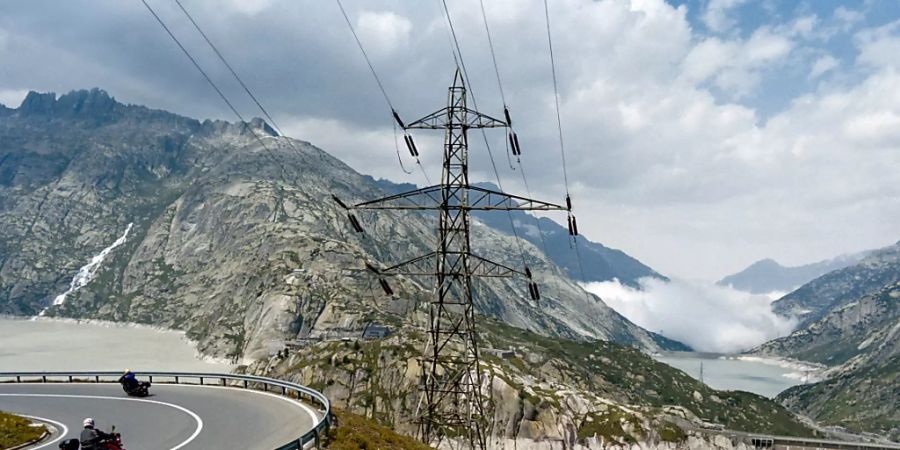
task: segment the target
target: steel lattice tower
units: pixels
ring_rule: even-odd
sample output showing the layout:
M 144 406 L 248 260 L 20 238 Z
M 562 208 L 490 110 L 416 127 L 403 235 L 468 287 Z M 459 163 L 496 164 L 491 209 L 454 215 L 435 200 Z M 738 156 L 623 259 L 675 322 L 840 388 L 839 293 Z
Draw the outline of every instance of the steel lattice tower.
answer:
M 380 281 L 387 292 L 392 293 L 383 277 L 392 275 L 431 276 L 435 277 L 435 297 L 429 304 L 429 326 L 425 352 L 421 360 L 423 372 L 420 387 L 422 398 L 417 419 L 421 441 L 432 444 L 452 439 L 464 448 L 485 449 L 488 432 L 485 411 L 487 404 L 483 391 L 483 375 L 479 367 L 479 354 L 475 307 L 472 292 L 473 277 L 508 277 L 520 275 L 528 278 L 528 290 L 533 300 L 538 300 L 539 294 L 527 267 L 520 271 L 473 254 L 471 250 L 470 210 L 567 210 L 564 207 L 470 185 L 468 173 L 468 133 L 471 129 L 508 127 L 509 123 L 467 108 L 466 85 L 458 68 L 448 92 L 448 106 L 406 125 L 397 118 L 404 130 L 420 129 L 443 130 L 445 135 L 441 184 L 350 206 L 347 209 L 387 210 L 437 210 L 439 215 L 437 234 L 438 243 L 435 251 L 387 268 L 368 267 L 380 277 Z M 357 231 L 362 231 L 358 221 L 351 211 L 350 219 Z M 408 134 L 407 144 L 414 147 Z

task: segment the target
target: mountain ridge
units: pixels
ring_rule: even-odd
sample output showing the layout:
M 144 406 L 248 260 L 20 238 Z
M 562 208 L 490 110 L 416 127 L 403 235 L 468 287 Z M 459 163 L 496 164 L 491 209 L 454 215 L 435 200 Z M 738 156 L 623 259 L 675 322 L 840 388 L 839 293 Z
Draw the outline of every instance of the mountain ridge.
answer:
M 71 294 L 65 304 L 48 309 L 47 314 L 149 323 L 185 330 L 207 354 L 252 358 L 265 353 L 268 341 L 361 332 L 374 309 L 383 308 L 416 318 L 430 282 L 400 278 L 393 287 L 400 295 L 386 300 L 374 294 L 371 277 L 361 272 L 364 261 L 395 262 L 430 250 L 431 224 L 416 214 L 359 215 L 368 233 L 354 234 L 341 207 L 327 200 L 332 193 L 352 202 L 381 196 L 384 192 L 338 159 L 304 141 L 277 136 L 258 118 L 245 126 L 219 121 L 201 121 L 158 110 L 116 102 L 100 89 L 67 93 L 50 103 L 51 95 L 29 94 L 24 111 L 6 112 L 0 131 L 0 313 L 35 314 L 66 288 L 73 274 L 94 255 L 122 235 L 129 222 L 135 225 L 127 241 L 108 256 L 92 282 Z M 683 346 L 641 329 L 577 286 L 530 244 L 524 244 L 525 256 L 542 288 L 541 307 L 531 303 L 521 283 L 510 281 L 479 283 L 476 299 L 479 312 L 531 330 L 576 339 L 608 339 L 650 350 Z M 511 238 L 477 223 L 479 240 L 473 246 L 484 255 L 511 265 L 522 259 L 506 250 L 514 246 Z
M 783 316 L 794 316 L 801 320 L 799 327 L 803 327 L 821 318 L 830 311 L 843 306 L 861 297 L 874 293 L 900 278 L 900 241 L 883 248 L 870 251 L 856 264 L 829 272 L 807 283 L 772 303 L 774 312 Z
M 847 267 L 858 262 L 871 251 L 864 251 L 856 253 L 841 255 L 834 258 L 797 266 L 784 266 L 771 258 L 767 258 L 757 261 L 740 271 L 722 278 L 716 284 L 722 286 L 729 286 L 735 289 L 755 294 L 765 294 L 775 292 L 789 292 L 826 273 Z

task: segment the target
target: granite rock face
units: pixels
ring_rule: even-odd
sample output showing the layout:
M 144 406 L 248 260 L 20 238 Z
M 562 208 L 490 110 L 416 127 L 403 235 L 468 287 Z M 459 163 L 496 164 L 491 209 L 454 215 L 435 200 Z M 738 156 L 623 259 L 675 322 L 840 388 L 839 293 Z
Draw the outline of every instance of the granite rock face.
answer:
M 793 387 L 779 394 L 778 400 L 793 410 L 800 412 L 826 425 L 837 426 L 856 432 L 870 432 L 896 440 L 900 438 L 900 388 L 900 268 L 900 243 L 871 252 L 857 264 L 821 276 L 774 303 L 775 311 L 798 316 L 802 319 L 800 327 L 789 335 L 766 343 L 754 349 L 750 353 L 791 358 L 828 365 L 823 381 Z
M 434 245 L 434 219 L 417 214 L 358 214 L 367 232 L 354 233 L 342 208 L 329 199 L 333 193 L 349 203 L 385 195 L 372 180 L 307 142 L 277 136 L 265 123 L 257 119 L 245 126 L 219 121 L 199 121 L 139 106 L 121 104 L 99 89 L 61 95 L 30 93 L 19 108 L 0 110 L 0 313 L 61 315 L 146 323 L 186 330 L 207 354 L 240 358 L 266 356 L 273 342 L 361 332 L 374 310 L 387 310 L 414 321 L 430 294 L 431 279 L 394 279 L 395 299 L 386 299 L 363 263 L 389 264 L 428 252 Z M 478 283 L 476 300 L 481 313 L 536 332 L 578 339 L 606 339 L 650 350 L 678 346 L 638 327 L 583 290 L 532 245 L 524 241 L 524 257 L 542 286 L 542 304 L 531 303 L 520 279 Z M 478 252 L 517 267 L 522 262 L 511 236 L 476 224 Z M 61 305 L 49 306 L 58 295 L 69 290 L 74 276 L 129 229 L 127 240 L 107 253 L 87 283 L 72 291 Z
M 816 321 L 833 310 L 851 303 L 864 296 L 877 292 L 887 285 L 900 280 L 900 242 L 871 252 L 856 264 L 830 272 L 807 283 L 773 303 L 773 310 L 780 315 L 795 316 L 801 320 L 801 327 Z
M 490 438 L 490 448 L 579 449 L 621 448 L 742 448 L 740 443 L 720 436 L 712 437 L 700 430 L 712 423 L 727 429 L 770 434 L 811 436 L 813 432 L 790 412 L 770 399 L 741 391 L 717 391 L 678 370 L 657 361 L 637 349 L 607 342 L 581 342 L 543 336 L 488 320 L 479 336 L 484 349 L 505 349 L 503 358 L 489 350 L 482 350 L 482 390 L 486 395 L 484 415 Z M 338 407 L 377 420 L 404 434 L 415 434 L 415 412 L 421 399 L 419 390 L 421 346 L 415 344 L 421 338 L 419 330 L 401 328 L 388 338 L 354 341 L 327 341 L 312 343 L 247 367 L 248 372 L 287 379 L 321 390 Z
M 834 311 L 807 327 L 783 339 L 766 344 L 763 349 L 772 352 L 785 352 L 790 349 L 789 355 L 822 362 L 831 365 L 825 380 L 815 383 L 793 387 L 779 394 L 778 399 L 790 408 L 803 413 L 826 425 L 834 425 L 858 432 L 871 432 L 900 441 L 900 368 L 900 281 Z

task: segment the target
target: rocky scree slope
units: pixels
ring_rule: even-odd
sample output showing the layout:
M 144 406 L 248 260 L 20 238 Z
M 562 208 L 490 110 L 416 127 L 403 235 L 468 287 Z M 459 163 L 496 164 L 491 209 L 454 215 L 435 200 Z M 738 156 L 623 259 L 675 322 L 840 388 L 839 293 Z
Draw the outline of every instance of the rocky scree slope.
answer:
M 637 349 L 608 342 L 579 342 L 540 335 L 481 317 L 485 324 L 479 336 L 483 355 L 484 388 L 492 400 L 486 416 L 492 430 L 491 448 L 547 449 L 552 448 L 629 448 L 638 443 L 644 448 L 720 448 L 695 431 L 706 422 L 718 423 L 729 429 L 773 434 L 810 436 L 814 433 L 782 406 L 761 396 L 741 391 L 716 391 L 676 369 L 656 361 Z M 247 367 L 250 372 L 288 379 L 311 386 L 325 393 L 337 406 L 374 419 L 403 433 L 414 434 L 413 415 L 419 400 L 417 389 L 420 371 L 421 346 L 412 344 L 423 340 L 422 331 L 404 328 L 386 339 L 349 342 L 320 342 Z M 490 349 L 512 350 L 516 356 L 502 358 Z
M 823 424 L 839 426 L 853 431 L 875 433 L 900 441 L 900 334 L 900 281 L 834 311 L 807 327 L 787 337 L 766 344 L 761 350 L 824 363 L 831 365 L 825 381 L 793 387 L 779 394 L 778 400 L 790 408 L 803 413 Z
M 88 284 L 68 296 L 66 303 L 46 310 L 51 315 L 139 322 L 186 330 L 206 354 L 254 358 L 266 355 L 271 340 L 359 334 L 375 311 L 383 309 L 407 318 L 419 317 L 432 281 L 403 278 L 392 281 L 396 297 L 385 299 L 362 262 L 393 263 L 428 251 L 434 246 L 431 219 L 417 214 L 359 214 L 367 233 L 353 234 L 343 210 L 328 199 L 334 193 L 349 203 L 385 195 L 379 187 L 335 158 L 305 142 L 278 137 L 260 120 L 250 124 L 266 143 L 264 148 L 245 127 L 218 121 L 199 121 L 139 106 L 121 104 L 98 89 L 61 95 L 30 93 L 18 109 L 0 108 L 0 313 L 36 314 L 67 288 L 77 270 L 134 224 L 126 242 L 109 254 Z M 537 276 L 544 298 L 539 308 L 530 301 L 520 280 L 479 283 L 476 298 L 481 313 L 546 335 L 607 339 L 647 349 L 676 348 L 674 343 L 641 329 L 606 306 L 599 298 L 585 293 L 531 244 L 524 243 L 524 257 Z M 511 238 L 482 226 L 475 247 L 485 255 L 516 266 L 522 264 Z
M 775 310 L 782 313 L 798 313 L 804 320 L 800 327 L 788 336 L 773 340 L 753 349 L 751 353 L 792 358 L 828 365 L 824 381 L 790 388 L 779 395 L 777 399 L 792 409 L 805 414 L 827 425 L 839 426 L 856 432 L 871 432 L 897 440 L 900 435 L 900 418 L 897 406 L 900 402 L 900 282 L 900 243 L 870 253 L 857 265 L 831 272 L 809 283 L 775 303 Z
M 831 311 L 842 307 L 862 297 L 879 291 L 885 286 L 900 280 L 900 242 L 893 245 L 873 251 L 866 256 L 857 264 L 828 273 L 804 285 L 773 303 L 773 310 L 780 315 L 797 317 L 801 321 L 799 329 L 822 318 Z

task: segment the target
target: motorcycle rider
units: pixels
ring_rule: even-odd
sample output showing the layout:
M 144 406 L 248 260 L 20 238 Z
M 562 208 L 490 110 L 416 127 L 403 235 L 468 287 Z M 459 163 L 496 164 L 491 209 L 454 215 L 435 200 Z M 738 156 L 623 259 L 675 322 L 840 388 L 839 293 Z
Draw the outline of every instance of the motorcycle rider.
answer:
M 119 382 L 123 387 L 126 392 L 131 391 L 138 387 L 140 383 L 136 378 L 133 372 L 130 371 L 130 369 L 126 369 L 123 375 L 119 378 Z
M 100 445 L 106 440 L 112 438 L 112 435 L 99 430 L 95 429 L 95 421 L 91 418 L 85 418 L 83 422 L 84 428 L 80 435 L 80 442 L 82 450 L 99 450 L 101 449 Z

